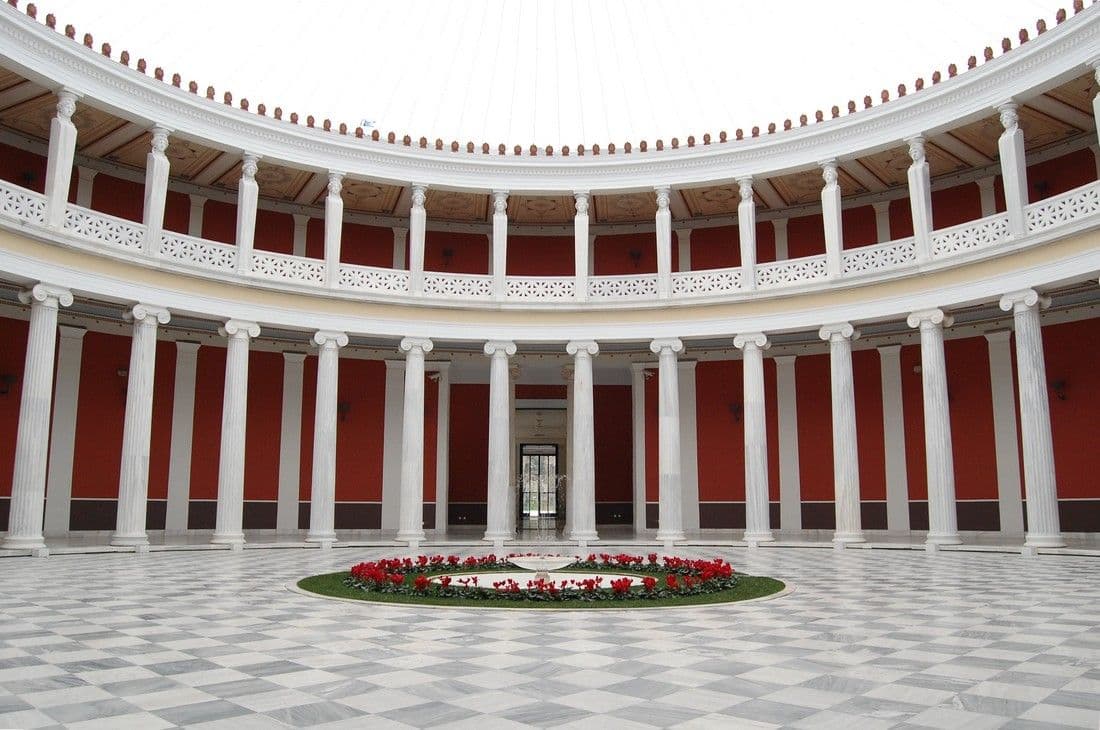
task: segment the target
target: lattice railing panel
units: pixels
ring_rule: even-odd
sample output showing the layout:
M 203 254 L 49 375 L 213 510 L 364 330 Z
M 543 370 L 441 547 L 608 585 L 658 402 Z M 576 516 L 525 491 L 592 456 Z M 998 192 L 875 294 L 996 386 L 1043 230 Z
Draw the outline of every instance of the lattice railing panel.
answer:
M 575 281 L 573 277 L 527 277 L 513 276 L 506 279 L 507 298 L 534 301 L 557 301 L 573 299 L 575 290 Z
M 252 255 L 252 273 L 273 280 L 320 285 L 325 284 L 325 266 L 323 261 L 302 257 L 293 256 L 279 253 L 253 250 Z
M 963 252 L 993 246 L 1008 239 L 1009 234 L 1007 213 L 1003 213 L 933 232 L 931 239 L 933 257 L 949 256 Z
M 916 244 L 914 238 L 910 237 L 875 245 L 856 248 L 844 252 L 842 258 L 842 270 L 845 275 L 875 272 L 897 268 L 916 262 Z
M 425 272 L 424 277 L 424 294 L 431 296 L 437 296 L 451 298 L 487 299 L 493 297 L 492 276 L 481 275 L 438 273 Z
M 159 254 L 161 257 L 200 267 L 226 271 L 234 271 L 237 261 L 237 250 L 234 246 L 176 233 L 162 232 Z
M 694 297 L 699 296 L 713 296 L 738 293 L 742 288 L 742 280 L 743 274 L 741 268 L 728 268 L 722 269 L 672 273 L 672 296 Z
M 340 275 L 339 279 L 340 287 L 360 291 L 368 291 L 389 294 L 407 294 L 409 290 L 409 272 L 404 270 L 397 270 L 347 264 L 342 264 L 340 268 Z
M 1025 211 L 1028 232 L 1033 233 L 1100 213 L 1100 182 L 1095 182 L 1063 194 L 1028 206 Z
M 146 232 L 145 225 L 71 205 L 66 208 L 65 229 L 83 238 L 130 250 L 139 251 L 143 249 Z
M 756 268 L 757 288 L 762 289 L 776 288 L 824 279 L 827 275 L 825 255 L 818 256 L 801 258 L 758 264 Z
M 0 214 L 26 221 L 41 224 L 45 222 L 46 197 L 41 194 L 4 181 L 0 181 Z
M 589 299 L 609 299 L 640 300 L 656 298 L 657 294 L 657 278 L 655 274 L 645 274 L 641 275 L 609 276 L 590 277 L 589 282 Z

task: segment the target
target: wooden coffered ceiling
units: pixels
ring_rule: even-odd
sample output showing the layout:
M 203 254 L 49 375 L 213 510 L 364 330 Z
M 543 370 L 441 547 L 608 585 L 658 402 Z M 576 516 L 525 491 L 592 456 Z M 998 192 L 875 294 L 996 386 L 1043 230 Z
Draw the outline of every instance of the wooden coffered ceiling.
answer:
M 1099 89 L 1093 74 L 1086 74 L 1031 99 L 1020 107 L 1020 122 L 1029 152 L 1095 132 L 1092 101 Z M 148 129 L 81 102 L 72 118 L 78 130 L 78 152 L 85 157 L 97 158 L 142 171 L 152 138 Z M 1001 124 L 993 112 L 987 117 L 926 139 L 926 153 L 933 178 L 973 168 L 996 164 Z M 56 106 L 56 94 L 0 67 L 0 129 L 46 142 Z M 240 157 L 173 135 L 167 151 L 173 178 L 234 192 L 238 184 L 241 166 Z M 904 186 L 910 161 L 904 143 L 896 147 L 839 162 L 839 180 L 844 196 L 878 192 Z M 290 168 L 261 160 L 256 177 L 262 197 L 311 206 L 322 202 L 327 188 L 326 174 Z M 811 169 L 754 181 L 755 203 L 763 209 L 818 203 L 822 182 L 820 170 Z M 674 218 L 735 216 L 740 197 L 736 182 L 704 187 L 673 190 L 672 207 Z M 573 221 L 574 201 L 571 195 L 515 195 L 508 197 L 508 217 L 513 225 L 567 225 Z M 482 224 L 492 218 L 491 196 L 486 194 L 429 189 L 426 204 L 429 219 Z M 398 207 L 408 196 L 403 186 L 346 178 L 341 192 L 347 210 L 380 215 L 405 215 Z M 655 193 L 645 192 L 593 196 L 590 214 L 594 223 L 651 223 L 656 209 Z

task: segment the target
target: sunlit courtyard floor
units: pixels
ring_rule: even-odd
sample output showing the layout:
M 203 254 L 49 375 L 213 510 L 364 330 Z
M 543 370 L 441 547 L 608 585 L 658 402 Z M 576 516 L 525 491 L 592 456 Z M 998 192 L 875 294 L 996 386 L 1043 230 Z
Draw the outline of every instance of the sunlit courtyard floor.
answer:
M 776 576 L 796 586 L 792 594 L 773 601 L 685 609 L 552 613 L 350 604 L 300 595 L 283 587 L 301 576 L 338 570 L 358 561 L 397 553 L 396 548 L 264 549 L 257 539 L 247 551 L 180 550 L 17 557 L 0 560 L 0 727 L 220 727 L 238 729 L 287 726 L 503 728 L 794 727 L 801 728 L 924 727 L 1096 727 L 1100 716 L 1100 562 L 1091 556 L 877 549 L 850 550 L 687 546 L 677 553 L 699 557 L 723 556 L 744 572 Z

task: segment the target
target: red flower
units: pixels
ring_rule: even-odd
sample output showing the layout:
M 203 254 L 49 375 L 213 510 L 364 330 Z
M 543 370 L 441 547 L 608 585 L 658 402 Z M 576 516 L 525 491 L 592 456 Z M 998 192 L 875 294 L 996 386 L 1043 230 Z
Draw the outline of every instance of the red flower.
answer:
M 643 583 L 644 587 L 647 592 L 651 592 L 655 589 L 657 582 L 656 578 L 649 576 L 645 576 L 643 579 Z
M 395 586 L 401 586 L 404 582 L 404 576 L 400 574 L 392 574 L 388 576 L 391 583 Z
M 426 575 L 418 574 L 414 579 L 414 589 L 421 592 L 426 591 L 429 585 L 429 579 Z
M 451 576 L 445 575 L 440 578 L 440 583 L 443 588 L 448 588 L 452 580 Z
M 417 556 L 417 565 L 422 567 L 428 565 L 428 557 L 424 555 Z
M 455 555 L 450 555 L 446 558 L 448 563 L 453 566 L 457 566 L 460 562 L 460 558 Z
M 668 588 L 674 590 L 678 588 L 678 582 L 676 574 L 666 574 L 666 584 Z
M 658 554 L 656 553 L 652 553 L 648 554 L 648 559 L 651 564 L 656 564 L 658 559 Z
M 630 578 L 625 577 L 611 581 L 611 587 L 615 595 L 624 595 L 629 593 L 632 581 Z

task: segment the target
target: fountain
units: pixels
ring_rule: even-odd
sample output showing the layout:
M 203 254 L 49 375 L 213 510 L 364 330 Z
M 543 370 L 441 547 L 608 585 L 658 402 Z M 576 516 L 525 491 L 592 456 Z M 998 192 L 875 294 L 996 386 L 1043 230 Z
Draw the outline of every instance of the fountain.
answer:
M 579 560 L 578 556 L 560 555 L 516 555 L 507 558 L 508 562 L 522 569 L 536 571 L 535 580 L 549 580 L 549 572 L 563 568 Z

